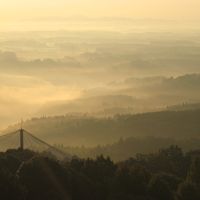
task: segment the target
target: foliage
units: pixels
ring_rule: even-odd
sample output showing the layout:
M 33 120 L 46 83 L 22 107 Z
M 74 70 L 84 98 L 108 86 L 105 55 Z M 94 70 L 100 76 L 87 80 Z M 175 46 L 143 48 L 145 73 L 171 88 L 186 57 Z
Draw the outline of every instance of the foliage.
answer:
M 23 151 L 17 150 L 11 150 L 0 154 L 0 198 L 8 200 L 12 199 L 29 200 L 42 200 L 46 199 L 51 200 L 103 200 L 133 200 L 195 200 L 200 199 L 200 183 L 199 179 L 200 173 L 199 169 L 200 157 L 200 151 L 184 153 L 178 146 L 171 146 L 156 153 L 143 155 L 139 154 L 137 157 L 128 159 L 128 160 L 115 163 L 108 157 L 101 155 L 94 159 L 85 159 L 73 158 L 72 160 L 60 162 L 52 158 L 47 158 L 45 154 L 38 154 L 27 150 Z

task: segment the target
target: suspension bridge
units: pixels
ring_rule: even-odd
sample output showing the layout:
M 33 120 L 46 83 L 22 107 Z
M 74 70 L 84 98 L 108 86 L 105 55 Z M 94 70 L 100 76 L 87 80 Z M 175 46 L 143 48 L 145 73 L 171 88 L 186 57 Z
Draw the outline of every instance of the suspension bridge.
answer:
M 31 133 L 22 128 L 18 130 L 11 133 L 10 133 L 3 135 L 0 136 L 0 152 L 4 152 L 8 150 L 9 149 L 19 149 L 22 151 L 26 149 L 39 153 L 47 153 L 52 155 L 56 158 L 60 160 L 69 159 L 70 156 L 62 151 L 53 146 L 38 138 Z

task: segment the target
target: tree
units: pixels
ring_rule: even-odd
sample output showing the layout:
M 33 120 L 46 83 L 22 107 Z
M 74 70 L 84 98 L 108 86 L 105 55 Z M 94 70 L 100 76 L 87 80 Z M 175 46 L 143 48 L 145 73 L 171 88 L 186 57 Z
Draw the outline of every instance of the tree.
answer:
M 195 156 L 192 161 L 187 177 L 187 181 L 192 183 L 195 184 L 200 187 L 200 156 Z
M 199 190 L 198 189 L 195 184 L 192 183 L 187 181 L 184 181 L 184 182 L 180 184 L 177 191 L 176 198 L 178 200 L 199 200 L 200 198 Z
M 171 191 L 169 186 L 165 179 L 161 176 L 157 175 L 154 175 L 150 181 L 148 188 L 149 194 L 152 197 L 158 200 L 172 200 L 174 199 L 172 191 Z
M 126 166 L 122 166 L 118 168 L 115 175 L 112 188 L 112 195 L 114 195 L 116 199 L 118 196 L 119 200 L 122 196 L 126 197 L 126 199 L 132 199 L 133 197 L 135 198 L 139 196 L 145 196 L 147 191 L 147 185 L 149 181 L 150 177 L 150 175 L 148 171 L 143 167 L 139 165 L 134 165 L 136 166 L 131 166 L 130 168 Z
M 19 173 L 19 178 L 21 182 L 21 183 L 25 185 L 28 191 L 28 194 L 27 199 L 32 200 L 42 200 L 46 199 L 51 200 L 70 200 L 71 198 L 70 194 L 68 191 L 68 175 L 66 171 L 59 163 L 55 161 L 48 158 L 40 157 L 38 156 L 25 163 L 22 167 Z
M 13 200 L 13 199 L 17 200 L 21 200 L 25 199 L 25 194 L 26 196 L 25 190 L 16 178 L 17 177 L 12 176 L 10 173 L 5 171 L 6 170 L 1 169 L 0 172 L 0 199 L 9 200 Z

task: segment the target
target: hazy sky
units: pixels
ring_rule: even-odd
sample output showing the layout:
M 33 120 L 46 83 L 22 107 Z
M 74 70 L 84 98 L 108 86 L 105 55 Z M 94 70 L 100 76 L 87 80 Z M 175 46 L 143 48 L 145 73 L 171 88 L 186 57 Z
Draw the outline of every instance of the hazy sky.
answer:
M 9 0 L 5 1 L 0 1 L 0 17 L 1 21 L 9 20 L 24 19 L 28 19 L 44 17 L 46 18 L 51 17 L 83 16 L 92 17 L 103 17 L 107 16 L 111 17 L 127 17 L 140 18 L 173 19 L 200 19 L 200 14 L 199 10 L 200 6 L 200 1 L 198 0 L 136 0 L 74 0 L 59 0 L 55 1 L 43 0 Z

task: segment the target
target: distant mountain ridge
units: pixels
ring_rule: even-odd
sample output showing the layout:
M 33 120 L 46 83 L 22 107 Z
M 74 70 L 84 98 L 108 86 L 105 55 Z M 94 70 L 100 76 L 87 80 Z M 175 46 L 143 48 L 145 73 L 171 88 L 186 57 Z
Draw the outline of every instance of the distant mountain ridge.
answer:
M 24 128 L 30 131 L 42 139 L 52 144 L 62 144 L 70 146 L 79 146 L 83 145 L 88 146 L 93 146 L 106 144 L 110 144 L 119 140 L 119 138 L 136 137 L 145 137 L 149 136 L 166 138 L 169 137 L 178 139 L 181 138 L 200 138 L 200 110 L 187 110 L 183 111 L 169 111 L 155 112 L 131 115 L 117 115 L 113 117 L 109 117 L 99 118 L 87 115 L 88 114 L 75 116 L 71 115 L 50 117 L 34 118 L 24 122 Z M 19 128 L 19 124 L 6 129 L 9 131 Z

